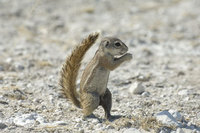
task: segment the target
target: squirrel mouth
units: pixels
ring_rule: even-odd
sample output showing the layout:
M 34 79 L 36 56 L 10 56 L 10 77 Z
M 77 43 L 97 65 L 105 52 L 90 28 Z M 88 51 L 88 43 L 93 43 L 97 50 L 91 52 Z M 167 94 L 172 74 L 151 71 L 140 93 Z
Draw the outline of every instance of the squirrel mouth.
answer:
M 122 51 L 121 53 L 120 51 L 120 56 L 122 56 L 128 52 L 126 51 Z
M 123 55 L 127 52 L 120 52 L 120 55 Z
M 123 51 L 125 52 L 120 52 L 119 54 L 114 57 L 118 58 L 121 57 L 127 53 L 127 51 Z

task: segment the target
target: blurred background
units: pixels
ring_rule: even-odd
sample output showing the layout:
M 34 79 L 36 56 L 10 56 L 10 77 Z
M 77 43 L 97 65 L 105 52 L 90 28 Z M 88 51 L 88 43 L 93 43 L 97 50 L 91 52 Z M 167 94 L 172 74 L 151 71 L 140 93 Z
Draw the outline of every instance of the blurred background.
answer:
M 19 2 L 18 0 L 0 0 L 1 40 L 17 42 L 18 41 L 25 41 L 41 43 L 41 44 L 52 43 L 62 45 L 69 45 L 67 43 L 73 40 L 80 40 L 80 38 L 93 31 L 100 30 L 103 35 L 109 35 L 118 36 L 132 45 L 143 44 L 164 44 L 169 42 L 178 41 L 180 43 L 183 41 L 190 41 L 192 46 L 199 46 L 199 8 L 200 2 L 196 0 L 129 0 L 125 1 L 121 0 L 114 1 L 102 0 L 75 0 L 71 1 L 67 0 L 28 0 L 30 1 L 23 0 Z

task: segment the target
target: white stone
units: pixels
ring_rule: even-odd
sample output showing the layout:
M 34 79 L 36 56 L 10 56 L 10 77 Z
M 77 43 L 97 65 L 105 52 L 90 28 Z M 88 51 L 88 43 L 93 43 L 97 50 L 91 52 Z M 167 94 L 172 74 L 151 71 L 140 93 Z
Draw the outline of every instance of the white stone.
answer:
M 26 68 L 22 65 L 18 63 L 15 64 L 15 69 L 21 71 L 25 69 Z
M 178 92 L 178 95 L 185 96 L 185 95 L 189 95 L 190 94 L 189 90 L 182 90 Z
M 31 82 L 30 84 L 29 82 L 27 85 L 28 88 L 31 88 L 32 86 Z
M 66 122 L 60 121 L 53 121 L 55 122 L 47 123 L 43 123 L 39 125 L 42 127 L 44 127 L 55 128 L 59 126 L 65 126 L 68 124 Z M 80 125 L 79 126 L 80 128 Z
M 149 97 L 150 93 L 148 92 L 144 92 L 143 91 L 142 96 L 147 97 Z
M 131 128 L 124 130 L 124 132 L 122 133 L 142 133 L 142 132 L 135 128 Z
M 199 132 L 191 129 L 183 128 L 178 128 L 176 131 L 176 133 L 199 133 Z
M 183 117 L 178 111 L 171 109 L 170 108 L 169 112 L 176 120 L 181 122 L 183 119 Z
M 106 132 L 109 133 L 122 133 L 120 132 L 115 129 L 107 129 Z M 99 130 L 99 131 L 93 133 L 101 133 L 102 131 L 103 130 Z
M 169 126 L 174 126 L 179 127 L 183 126 L 179 123 L 177 121 L 168 111 L 163 111 L 159 113 L 158 113 L 155 115 L 156 119 L 164 124 L 168 125 Z
M 38 115 L 37 114 L 36 121 L 40 123 L 40 124 L 45 123 L 46 123 L 46 121 L 42 116 Z
M 35 118 L 34 117 L 36 116 L 29 114 L 25 114 L 20 116 L 15 117 L 13 121 L 15 124 L 15 125 L 20 126 L 33 125 L 35 122 Z
M 63 121 L 55 121 L 54 123 L 57 125 L 64 125 L 62 126 L 67 125 L 67 123 Z
M 93 119 L 90 121 L 94 124 L 98 124 L 99 122 L 99 120 L 97 119 Z
M 81 126 L 81 124 L 80 123 L 77 123 L 73 126 L 76 128 L 82 127 Z
M 130 86 L 129 91 L 131 94 L 142 94 L 145 90 L 144 85 L 143 87 L 142 83 L 136 82 L 134 83 Z
M 13 60 L 12 58 L 7 58 L 6 61 L 6 63 L 10 63 L 14 61 Z
M 184 101 L 189 101 L 191 99 L 189 97 L 185 97 L 183 100 Z
M 103 124 L 99 123 L 94 126 L 97 128 L 99 128 L 103 126 L 101 125 Z
M 79 123 L 80 122 L 82 121 L 82 118 L 77 118 L 79 117 L 75 118 L 75 120 L 74 121 Z
M 26 127 L 29 126 L 27 127 L 32 126 L 36 123 L 37 120 L 39 123 L 45 123 L 45 122 L 44 118 L 35 113 L 31 113 L 33 114 L 24 114 L 17 116 L 13 119 L 14 124 L 18 126 L 24 126 Z
M 180 128 L 179 127 L 176 131 L 176 133 L 184 133 L 184 131 Z
M 4 67 L 0 65 L 0 71 L 4 71 Z

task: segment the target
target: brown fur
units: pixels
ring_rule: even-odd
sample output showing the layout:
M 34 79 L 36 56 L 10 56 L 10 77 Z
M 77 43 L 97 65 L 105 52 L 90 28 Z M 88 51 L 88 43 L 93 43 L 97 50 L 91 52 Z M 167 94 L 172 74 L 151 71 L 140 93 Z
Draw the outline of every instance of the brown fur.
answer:
M 102 39 L 98 50 L 93 58 L 86 67 L 81 78 L 80 87 L 80 95 L 77 94 L 76 89 L 76 80 L 77 76 L 83 57 L 87 51 L 95 42 L 99 34 L 95 33 L 96 34 L 90 34 L 88 38 L 84 39 L 81 45 L 77 46 L 70 56 L 67 58 L 65 63 L 62 69 L 61 75 L 60 84 L 67 97 L 78 107 L 83 109 L 84 118 L 91 115 L 94 110 L 100 105 L 104 108 L 106 118 L 110 118 L 110 112 L 112 104 L 112 96 L 108 88 L 107 89 L 107 84 L 109 76 L 110 71 L 116 68 L 123 62 L 132 58 L 132 54 L 126 53 L 128 51 L 128 47 L 120 40 L 116 38 L 109 37 Z M 118 55 L 122 56 L 118 58 L 114 57 Z
M 68 98 L 78 107 L 81 108 L 81 106 L 80 102 L 77 98 L 76 96 L 78 95 L 76 91 L 76 81 L 78 73 L 78 71 L 81 65 L 81 62 L 85 54 L 90 47 L 94 44 L 97 39 L 99 35 L 99 33 L 93 33 L 95 34 L 90 34 L 87 38 L 82 41 L 81 44 L 76 47 L 73 51 L 71 55 L 66 59 L 65 63 L 62 68 L 60 82 L 60 86 L 61 86 L 63 91 L 67 97 Z

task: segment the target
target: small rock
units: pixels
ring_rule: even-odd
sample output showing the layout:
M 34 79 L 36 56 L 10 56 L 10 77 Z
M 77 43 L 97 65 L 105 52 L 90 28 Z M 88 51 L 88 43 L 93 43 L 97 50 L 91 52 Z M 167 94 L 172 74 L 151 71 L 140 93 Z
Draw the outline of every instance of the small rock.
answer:
M 96 123 L 96 128 L 99 128 L 103 126 L 101 125 L 103 124 L 99 123 L 97 125 Z
M 25 67 L 24 66 L 20 64 L 16 64 L 15 67 L 15 69 L 20 71 L 24 70 Z
M 16 89 L 10 92 L 5 93 L 4 96 L 7 97 L 18 100 L 23 100 L 27 98 L 24 92 L 18 89 Z
M 176 131 L 176 133 L 198 133 L 197 131 L 195 132 L 195 130 L 184 128 L 178 128 Z
M 196 125 L 193 124 L 192 121 L 189 121 L 187 124 L 187 125 L 190 129 L 195 130 L 196 126 Z
M 41 128 L 42 127 L 55 128 L 59 126 L 65 126 L 68 124 L 62 121 L 54 121 L 56 122 L 49 123 L 45 122 L 40 124 Z M 76 128 L 76 125 L 75 126 Z M 79 126 L 80 128 L 80 125 Z
M 36 65 L 33 63 L 29 63 L 27 67 L 30 68 L 34 67 Z
M 28 126 L 32 126 L 38 121 L 41 125 L 41 123 L 45 123 L 45 122 L 44 118 L 35 113 L 31 113 L 33 114 L 26 114 L 20 115 L 15 117 L 13 121 L 15 125 L 20 126 L 28 127 L 26 126 L 30 127 Z
M 38 115 L 36 117 L 36 122 L 37 120 L 40 124 L 45 123 L 46 123 L 46 121 L 42 116 Z
M 160 88 L 164 88 L 164 83 L 156 83 L 155 86 Z
M 166 111 L 163 111 L 159 113 L 156 114 L 156 119 L 164 124 L 168 125 L 169 126 L 181 127 L 183 126 L 179 123 L 177 121 L 169 112 L 165 110 Z
M 177 76 L 182 76 L 186 74 L 182 71 L 181 71 L 177 73 Z
M 0 129 L 4 129 L 8 126 L 6 124 L 0 122 Z
M 60 29 L 63 29 L 65 26 L 64 22 L 58 22 L 54 25 L 53 30 L 55 30 L 56 31 Z
M 74 127 L 77 128 L 79 128 L 81 126 L 80 123 L 76 123 Z
M 173 133 L 172 129 L 168 127 L 161 127 L 160 132 L 158 133 Z
M 92 119 L 88 121 L 91 121 L 91 123 L 96 124 L 100 123 L 99 122 L 99 120 L 97 119 Z
M 28 83 L 27 86 L 29 88 L 33 87 L 34 86 L 30 83 Z
M 184 131 L 180 128 L 179 127 L 176 131 L 176 133 L 184 133 Z
M 141 133 L 138 129 L 134 128 L 130 128 L 123 131 L 125 132 L 122 133 Z
M 62 121 L 55 121 L 57 122 L 53 122 L 57 125 L 64 126 L 68 124 Z
M 189 97 L 185 97 L 183 100 L 184 101 L 189 101 L 191 99 Z
M 106 127 L 107 131 L 109 129 L 114 129 L 114 127 L 110 125 L 107 125 Z
M 166 94 L 161 94 L 160 97 L 162 97 L 162 98 L 166 97 Z
M 0 99 L 0 104 L 8 105 L 9 103 L 5 101 L 1 101 Z
M 0 114 L 0 118 L 4 118 L 5 116 L 1 111 Z M 0 121 L 0 123 L 1 123 L 1 122 Z
M 153 54 L 153 53 L 150 49 L 146 48 L 145 47 L 142 51 L 142 55 L 146 57 L 152 56 Z M 152 39 L 154 40 L 153 37 Z
M 147 97 L 151 96 L 150 95 L 150 93 L 148 92 L 144 92 L 143 91 L 142 96 Z
M 106 129 L 105 132 L 110 133 L 121 133 L 116 131 L 118 130 L 114 129 Z M 100 129 L 95 131 L 98 133 L 101 133 L 103 131 Z
M 13 61 L 13 59 L 11 58 L 7 58 L 6 61 L 6 63 L 12 63 Z
M 181 122 L 182 121 L 185 119 L 183 117 L 178 111 L 171 109 L 170 108 L 169 112 L 176 120 Z
M 75 121 L 79 123 L 82 121 L 82 118 L 75 118 L 74 122 Z
M 135 83 L 130 86 L 129 91 L 130 93 L 135 94 L 142 94 L 145 90 L 144 85 L 143 87 L 142 83 L 135 82 Z
M 151 76 L 150 74 L 148 75 L 144 75 L 140 74 L 137 76 L 137 80 L 140 81 L 144 81 L 142 82 L 148 81 L 149 81 L 149 80 Z
M 0 71 L 4 71 L 4 67 L 0 65 Z
M 189 90 L 185 90 L 187 89 L 183 90 L 182 90 L 178 92 L 178 95 L 185 96 L 185 95 L 189 95 L 190 94 Z
M 79 129 L 79 133 L 84 133 L 84 129 Z

